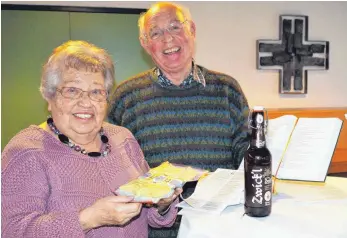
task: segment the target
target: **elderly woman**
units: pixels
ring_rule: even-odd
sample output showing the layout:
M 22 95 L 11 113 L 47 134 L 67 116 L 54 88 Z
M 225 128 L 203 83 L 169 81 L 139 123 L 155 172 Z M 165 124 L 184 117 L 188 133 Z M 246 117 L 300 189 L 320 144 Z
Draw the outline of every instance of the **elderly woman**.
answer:
M 127 129 L 104 122 L 107 109 L 107 101 L 114 83 L 114 67 L 110 56 L 102 49 L 83 41 L 69 41 L 54 50 L 44 67 L 40 89 L 43 97 L 48 103 L 48 109 L 51 113 L 46 122 L 38 126 L 32 125 L 18 133 L 8 144 L 2 154 L 2 235 L 7 238 L 18 237 L 147 237 L 148 225 L 155 227 L 170 227 L 176 219 L 177 211 L 174 205 L 181 190 L 177 189 L 172 197 L 160 200 L 155 207 L 143 207 L 141 203 L 132 202 L 133 198 L 113 195 L 115 189 L 148 171 L 149 167 L 137 142 L 131 132 Z

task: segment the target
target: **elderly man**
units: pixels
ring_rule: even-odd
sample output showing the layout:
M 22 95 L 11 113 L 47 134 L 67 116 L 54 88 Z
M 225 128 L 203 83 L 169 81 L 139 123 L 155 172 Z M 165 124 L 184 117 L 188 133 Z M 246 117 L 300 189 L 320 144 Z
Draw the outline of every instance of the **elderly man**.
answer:
M 218 168 L 238 169 L 248 145 L 247 134 L 247 120 L 249 108 L 245 96 L 236 80 L 228 75 L 207 69 L 194 62 L 196 27 L 190 16 L 189 11 L 176 4 L 170 3 L 155 3 L 139 20 L 140 43 L 155 63 L 156 67 L 133 77 L 119 85 L 115 90 L 109 113 L 109 122 L 126 127 L 134 134 L 140 145 L 150 166 L 154 167 L 165 161 L 193 166 L 213 171 Z M 179 224 L 178 220 L 171 230 L 151 230 L 150 237 L 176 237 Z M 184 193 L 189 195 L 189 188 Z

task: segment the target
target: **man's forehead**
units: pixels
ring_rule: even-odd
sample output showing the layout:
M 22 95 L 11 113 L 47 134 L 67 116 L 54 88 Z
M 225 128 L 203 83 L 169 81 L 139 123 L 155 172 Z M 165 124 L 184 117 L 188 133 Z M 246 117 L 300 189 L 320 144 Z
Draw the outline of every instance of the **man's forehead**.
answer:
M 167 24 L 172 22 L 175 21 L 183 21 L 183 15 L 178 13 L 173 9 L 162 9 L 164 10 L 159 10 L 155 12 L 149 17 L 146 25 L 150 28 L 163 24 Z

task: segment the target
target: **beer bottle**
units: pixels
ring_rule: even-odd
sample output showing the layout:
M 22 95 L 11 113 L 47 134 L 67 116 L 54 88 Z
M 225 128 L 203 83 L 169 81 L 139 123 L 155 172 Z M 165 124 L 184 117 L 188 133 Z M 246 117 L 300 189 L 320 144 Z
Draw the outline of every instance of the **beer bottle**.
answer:
M 250 144 L 244 156 L 245 186 L 245 205 L 244 203 L 245 214 L 252 217 L 263 217 L 267 216 L 271 213 L 272 199 L 272 157 L 270 152 L 266 146 L 265 130 L 267 125 L 267 120 L 264 116 L 264 107 L 256 106 L 250 111 L 249 126 L 251 133 Z

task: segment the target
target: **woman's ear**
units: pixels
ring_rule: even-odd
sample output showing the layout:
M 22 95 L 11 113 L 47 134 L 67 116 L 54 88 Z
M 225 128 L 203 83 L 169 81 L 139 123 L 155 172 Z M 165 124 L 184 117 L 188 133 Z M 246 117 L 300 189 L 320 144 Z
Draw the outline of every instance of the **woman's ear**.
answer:
M 51 101 L 49 100 L 47 100 L 48 106 L 48 108 L 47 108 L 50 113 L 51 111 Z

